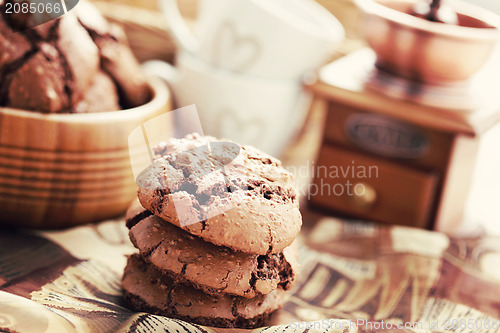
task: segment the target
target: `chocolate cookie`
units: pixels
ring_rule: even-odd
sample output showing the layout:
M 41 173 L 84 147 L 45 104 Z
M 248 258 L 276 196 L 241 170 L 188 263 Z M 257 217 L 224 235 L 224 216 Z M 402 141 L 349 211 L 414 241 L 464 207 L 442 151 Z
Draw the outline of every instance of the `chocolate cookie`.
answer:
M 249 328 L 263 326 L 271 313 L 281 307 L 285 299 L 285 292 L 281 289 L 277 289 L 265 296 L 258 296 L 252 299 L 228 295 L 214 296 L 208 295 L 189 285 L 180 283 L 165 275 L 144 261 L 137 255 L 132 255 L 128 260 L 121 283 L 124 293 L 124 299 L 135 311 L 143 311 L 175 318 L 207 326 Z
M 95 43 L 99 49 L 102 69 L 112 77 L 117 87 L 120 98 L 120 104 L 127 108 L 139 106 L 143 104 L 150 99 L 150 92 L 148 88 L 146 79 L 135 57 L 130 48 L 123 29 L 116 25 L 110 24 L 101 16 L 96 8 L 87 2 L 82 2 L 75 8 L 75 12 L 81 23 L 87 30 Z
M 14 32 L 4 19 L 3 15 L 0 15 L 0 70 L 5 65 L 22 58 L 31 49 L 31 45 L 25 36 Z
M 268 294 L 278 288 L 286 290 L 294 286 L 297 267 L 297 245 L 293 243 L 278 254 L 258 255 L 235 251 L 225 247 L 216 246 L 169 223 L 156 216 L 148 214 L 135 207 L 129 210 L 127 225 L 131 226 L 129 235 L 132 242 L 139 251 L 142 258 L 173 278 L 180 281 L 187 281 L 191 284 L 209 294 L 218 295 L 225 293 L 251 298 L 263 294 Z
M 94 83 L 88 90 L 83 100 L 77 103 L 74 109 L 76 113 L 85 113 L 104 112 L 120 110 L 121 108 L 119 104 L 117 90 L 112 80 L 100 70 L 95 77 Z
M 56 44 L 67 67 L 67 71 L 72 74 L 68 77 L 71 93 L 71 103 L 74 105 L 84 98 L 89 89 L 93 84 L 100 67 L 99 50 L 85 29 L 74 15 L 64 15 L 59 21 L 59 26 L 57 30 L 57 40 Z M 116 99 L 116 90 L 110 93 L 111 100 Z M 114 111 L 115 109 L 107 111 Z
M 52 113 L 69 108 L 70 102 L 65 91 L 65 72 L 64 68 L 59 61 L 59 54 L 56 48 L 50 44 L 41 42 L 39 51 L 32 56 L 15 72 L 10 77 L 11 83 L 8 92 L 8 99 L 5 105 L 10 107 L 28 110 L 34 110 L 46 113 Z
M 174 139 L 156 149 L 157 159 L 138 178 L 138 196 L 142 206 L 156 215 L 211 243 L 244 252 L 262 255 L 279 253 L 293 242 L 300 230 L 302 221 L 298 205 L 298 194 L 291 174 L 282 167 L 280 161 L 249 146 L 240 146 L 228 142 L 226 147 L 223 142 L 211 137 L 203 137 L 197 134 L 191 134 L 182 139 Z M 212 147 L 219 147 L 209 154 L 209 158 L 202 152 L 207 143 Z M 187 222 L 179 218 L 181 214 L 190 218 Z M 238 150 L 235 154 L 235 146 Z

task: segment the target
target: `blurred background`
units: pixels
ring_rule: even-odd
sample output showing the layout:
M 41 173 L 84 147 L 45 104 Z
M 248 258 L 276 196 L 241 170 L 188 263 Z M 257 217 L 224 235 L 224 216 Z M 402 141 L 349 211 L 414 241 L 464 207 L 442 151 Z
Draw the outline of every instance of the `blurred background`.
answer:
M 460 200 L 448 204 L 448 210 L 459 210 L 463 213 L 458 217 L 452 217 L 454 226 L 440 229 L 446 232 L 452 231 L 458 234 L 473 235 L 483 233 L 500 234 L 500 212 L 498 208 L 499 201 L 497 192 L 500 187 L 500 178 L 497 173 L 500 168 L 500 160 L 494 152 L 496 146 L 500 140 L 500 132 L 497 125 L 496 130 L 478 131 L 477 158 L 471 157 L 475 167 L 471 175 L 471 185 L 466 189 L 460 190 L 463 197 L 467 197 L 465 203 Z M 159 7 L 159 2 L 155 0 L 111 0 L 107 1 L 93 1 L 107 18 L 123 25 L 127 34 L 133 51 L 141 62 L 152 60 L 162 60 L 173 64 L 179 49 L 169 31 L 168 21 Z M 284 148 L 269 152 L 280 157 L 288 168 L 296 173 L 297 181 L 304 198 L 309 198 L 308 191 L 313 177 L 312 168 L 319 155 L 324 138 L 325 123 L 327 123 L 328 100 L 315 98 L 294 134 L 287 139 Z M 363 15 L 352 0 L 318 0 L 317 2 L 333 14 L 344 27 L 345 37 L 325 63 L 329 63 L 368 46 L 364 38 L 362 29 Z M 177 2 L 181 12 L 189 25 L 195 26 L 195 22 L 198 12 L 198 0 L 183 0 Z M 466 1 L 483 7 L 500 14 L 500 3 L 495 0 Z M 495 72 L 500 78 L 500 64 L 494 60 L 500 57 L 500 47 L 496 49 L 488 67 L 488 72 Z M 436 198 L 429 194 L 425 195 L 430 211 L 436 211 L 439 199 L 439 190 Z M 342 209 L 330 209 L 320 204 L 319 212 L 343 216 Z M 354 214 L 355 217 L 371 220 L 370 215 Z M 424 227 L 433 228 L 432 223 L 422 221 Z M 306 214 L 310 213 L 314 219 L 316 210 L 307 210 Z M 310 82 L 315 83 L 315 77 L 311 77 Z M 416 225 L 411 222 L 401 222 L 405 224 Z M 463 177 L 469 177 L 468 173 L 463 173 Z M 361 198 L 368 202 L 371 198 Z M 346 216 L 352 216 L 351 211 Z

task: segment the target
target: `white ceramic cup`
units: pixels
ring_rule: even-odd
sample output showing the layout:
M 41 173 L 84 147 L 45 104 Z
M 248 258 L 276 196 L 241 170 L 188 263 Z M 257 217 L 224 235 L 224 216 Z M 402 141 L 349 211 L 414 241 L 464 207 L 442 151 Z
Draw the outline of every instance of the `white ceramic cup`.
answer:
M 162 0 L 164 11 L 172 34 L 181 50 L 188 52 L 216 67 L 234 72 L 268 78 L 296 78 L 326 62 L 344 37 L 344 28 L 333 15 L 313 0 L 200 0 L 198 15 L 193 33 L 186 24 L 179 11 L 176 0 Z
M 164 78 L 171 86 L 177 108 L 189 105 L 195 104 L 198 112 L 201 125 L 205 134 L 232 140 L 239 144 L 250 144 L 274 156 L 280 156 L 287 145 L 295 136 L 303 123 L 311 102 L 311 95 L 304 91 L 301 81 L 281 80 L 274 80 L 243 76 L 215 68 L 186 53 L 181 53 L 177 59 L 177 67 L 158 61 L 151 61 L 143 65 L 147 72 Z M 182 119 L 175 124 L 183 131 L 187 131 L 182 127 L 189 126 L 190 119 Z

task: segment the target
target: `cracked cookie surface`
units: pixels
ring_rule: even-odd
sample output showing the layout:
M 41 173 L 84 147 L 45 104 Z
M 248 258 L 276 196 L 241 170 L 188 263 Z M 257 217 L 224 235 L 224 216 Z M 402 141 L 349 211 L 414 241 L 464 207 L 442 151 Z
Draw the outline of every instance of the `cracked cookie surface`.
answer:
M 211 243 L 244 252 L 262 255 L 279 253 L 293 242 L 300 230 L 302 222 L 298 204 L 298 195 L 292 175 L 282 167 L 280 161 L 250 146 L 239 146 L 228 141 L 221 141 L 214 138 L 191 134 L 182 139 L 173 139 L 155 149 L 156 158 L 152 165 L 138 177 L 138 197 L 143 207 L 167 221 Z M 208 144 L 212 146 L 224 142 L 228 142 L 211 153 L 208 159 L 198 148 Z M 182 221 L 181 216 L 187 216 L 192 220 Z M 240 150 L 235 153 L 235 145 Z
M 132 255 L 128 260 L 121 283 L 124 293 L 124 299 L 131 307 L 138 311 L 143 311 L 175 318 L 208 326 L 250 328 L 261 326 L 271 313 L 281 307 L 285 299 L 285 293 L 280 287 L 267 295 L 263 295 L 250 299 L 226 294 L 218 296 L 208 295 L 189 285 L 178 282 L 165 275 L 141 259 L 139 255 Z
M 264 294 L 268 294 L 278 288 L 289 290 L 295 283 L 297 267 L 297 246 L 296 242 L 277 254 L 259 255 L 246 253 L 232 250 L 226 247 L 217 246 L 187 232 L 165 221 L 142 208 L 138 202 L 127 212 L 127 225 L 130 229 L 129 235 L 132 242 L 139 251 L 142 258 L 176 280 L 187 281 L 191 284 L 209 294 L 218 295 L 225 293 L 251 298 Z

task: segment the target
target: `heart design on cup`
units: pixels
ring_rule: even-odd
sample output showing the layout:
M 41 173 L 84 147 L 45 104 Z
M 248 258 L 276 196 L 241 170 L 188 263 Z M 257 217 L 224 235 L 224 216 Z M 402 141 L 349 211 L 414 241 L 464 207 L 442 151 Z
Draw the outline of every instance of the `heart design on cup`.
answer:
M 248 144 L 257 145 L 261 143 L 265 137 L 265 135 L 267 128 L 266 124 L 262 119 L 254 118 L 247 120 L 242 120 L 234 110 L 224 109 L 218 115 L 218 119 L 220 119 L 219 127 L 217 136 L 222 137 L 226 137 L 233 140 L 238 141 L 244 144 Z
M 239 35 L 237 31 L 236 26 L 233 21 L 223 21 L 216 30 L 213 46 L 213 51 L 212 64 L 217 67 L 224 68 L 231 71 L 240 73 L 245 71 L 257 60 L 261 53 L 261 46 L 258 40 L 252 36 L 247 36 Z

